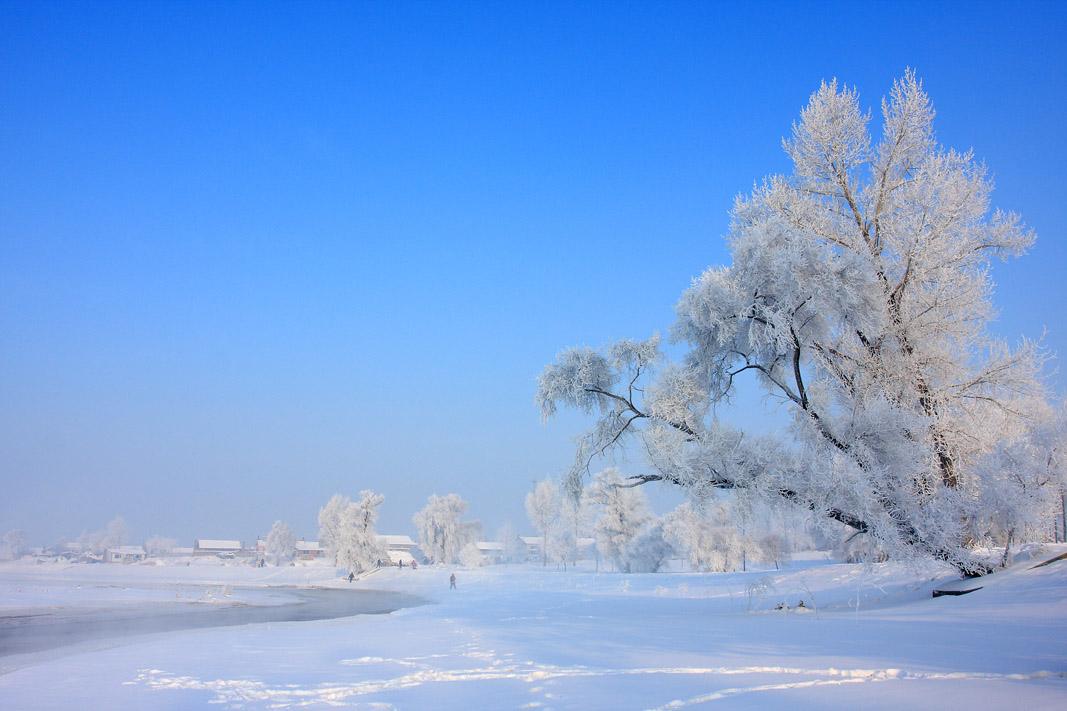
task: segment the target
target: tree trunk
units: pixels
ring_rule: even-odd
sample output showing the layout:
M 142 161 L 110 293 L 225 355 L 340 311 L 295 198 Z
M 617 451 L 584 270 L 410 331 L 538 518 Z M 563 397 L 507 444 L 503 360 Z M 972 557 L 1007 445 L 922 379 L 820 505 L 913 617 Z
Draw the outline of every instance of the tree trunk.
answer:
M 1006 568 L 1008 564 L 1013 536 L 1014 532 L 1014 528 L 1008 530 L 1008 532 L 1004 551 L 1001 562 L 1001 567 Z
M 1067 542 L 1067 492 L 1061 490 L 1061 506 L 1062 528 L 1062 536 L 1061 541 Z

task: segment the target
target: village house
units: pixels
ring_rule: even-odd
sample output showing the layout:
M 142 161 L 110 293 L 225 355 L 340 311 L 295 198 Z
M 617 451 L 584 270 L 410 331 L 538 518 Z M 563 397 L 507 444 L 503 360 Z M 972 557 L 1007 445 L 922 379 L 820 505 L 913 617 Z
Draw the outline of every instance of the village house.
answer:
M 193 556 L 204 556 L 235 557 L 242 552 L 241 542 L 237 540 L 209 539 L 196 539 L 194 543 Z
M 416 542 L 407 535 L 377 535 L 376 538 L 379 544 L 385 548 L 389 557 L 389 562 L 394 565 L 401 563 L 408 566 L 415 559 Z
M 488 541 L 479 541 L 475 544 L 482 556 L 483 564 L 499 564 L 504 562 L 504 546 L 502 542 Z
M 526 548 L 526 561 L 542 560 L 542 552 L 543 538 L 539 536 L 520 536 L 520 539 Z
M 323 557 L 324 551 L 321 547 L 319 541 L 308 541 L 300 540 L 295 543 L 295 558 L 299 560 L 314 560 Z
M 142 561 L 146 559 L 147 555 L 145 550 L 142 546 L 125 545 L 106 549 L 104 560 L 109 563 L 129 563 Z

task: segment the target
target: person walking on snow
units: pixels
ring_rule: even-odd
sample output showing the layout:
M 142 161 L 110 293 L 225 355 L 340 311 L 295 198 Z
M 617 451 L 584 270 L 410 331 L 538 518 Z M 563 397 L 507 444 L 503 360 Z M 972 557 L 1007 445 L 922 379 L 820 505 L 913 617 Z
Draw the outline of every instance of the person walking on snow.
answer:
M 452 573 L 450 577 L 450 589 L 456 589 L 456 577 L 454 573 Z
M 354 573 L 352 572 L 349 573 L 348 579 L 349 583 L 352 583 L 354 579 Z

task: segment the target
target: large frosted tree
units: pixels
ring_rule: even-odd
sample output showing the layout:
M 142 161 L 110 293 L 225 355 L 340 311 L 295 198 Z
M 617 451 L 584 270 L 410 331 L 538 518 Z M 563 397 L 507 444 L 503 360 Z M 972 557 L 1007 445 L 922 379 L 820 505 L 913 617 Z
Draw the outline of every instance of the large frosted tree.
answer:
M 384 496 L 371 490 L 362 490 L 358 501 L 352 501 L 343 495 L 334 495 L 319 512 L 320 544 L 335 557 L 335 564 L 356 572 L 369 568 L 379 559 L 388 557 L 385 549 L 378 543 L 375 528 L 379 506 L 384 502 Z
M 458 561 L 460 552 L 469 544 L 477 541 L 480 525 L 474 522 L 462 522 L 461 518 L 467 509 L 467 504 L 458 494 L 449 494 L 444 496 L 433 495 L 429 497 L 426 506 L 413 516 L 413 522 L 416 528 L 420 548 L 433 562 L 450 564 Z
M 990 209 L 991 182 L 971 154 L 939 147 L 933 132 L 934 111 L 920 82 L 908 71 L 882 102 L 880 136 L 874 145 L 856 92 L 831 81 L 815 91 L 783 146 L 793 164 L 792 175 L 770 177 L 734 205 L 728 240 L 732 264 L 705 270 L 680 297 L 673 337 L 689 348 L 681 362 L 665 363 L 657 340 L 622 341 L 602 352 L 586 348 L 565 349 L 540 377 L 538 399 L 545 418 L 563 404 L 597 415 L 594 427 L 582 438 L 570 482 L 577 488 L 592 459 L 639 437 L 653 470 L 630 480 L 631 485 L 663 480 L 703 497 L 718 489 L 731 489 L 738 496 L 795 505 L 866 535 L 894 557 L 926 556 L 948 561 L 968 575 L 986 570 L 968 548 L 977 525 L 988 513 L 982 505 L 987 481 L 979 464 L 1010 433 L 1026 427 L 1033 403 L 1043 397 L 1036 375 L 1041 360 L 1031 344 L 1012 349 L 990 337 L 985 329 L 992 313 L 990 259 L 1021 254 L 1035 239 L 1014 214 Z M 715 405 L 729 401 L 742 378 L 751 378 L 786 405 L 793 419 L 787 436 L 753 436 L 716 420 Z

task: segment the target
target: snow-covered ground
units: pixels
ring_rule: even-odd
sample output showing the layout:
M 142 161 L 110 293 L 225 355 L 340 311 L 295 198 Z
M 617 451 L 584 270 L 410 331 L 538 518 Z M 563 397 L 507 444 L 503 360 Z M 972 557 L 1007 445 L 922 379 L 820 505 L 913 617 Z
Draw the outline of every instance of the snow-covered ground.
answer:
M 817 560 L 799 561 L 783 572 L 631 575 L 556 571 L 520 566 L 457 570 L 458 590 L 448 590 L 449 568 L 391 569 L 373 573 L 350 587 L 413 592 L 436 603 L 395 612 L 310 622 L 269 623 L 128 637 L 93 647 L 56 650 L 12 666 L 0 678 L 0 709 L 127 708 L 133 709 L 346 707 L 415 709 L 482 708 L 630 709 L 708 707 L 735 708 L 1067 708 L 1067 560 L 1034 569 L 1034 559 L 971 584 L 984 588 L 967 596 L 930 599 L 934 587 L 968 587 L 943 570 L 915 571 L 891 564 L 868 567 Z M 256 569 L 242 566 L 40 566 L 0 565 L 0 617 L 14 610 L 56 611 L 79 605 L 149 605 L 177 591 L 226 586 L 246 604 L 278 604 L 283 585 L 349 587 L 328 566 Z M 1047 546 L 1045 559 L 1067 549 Z

